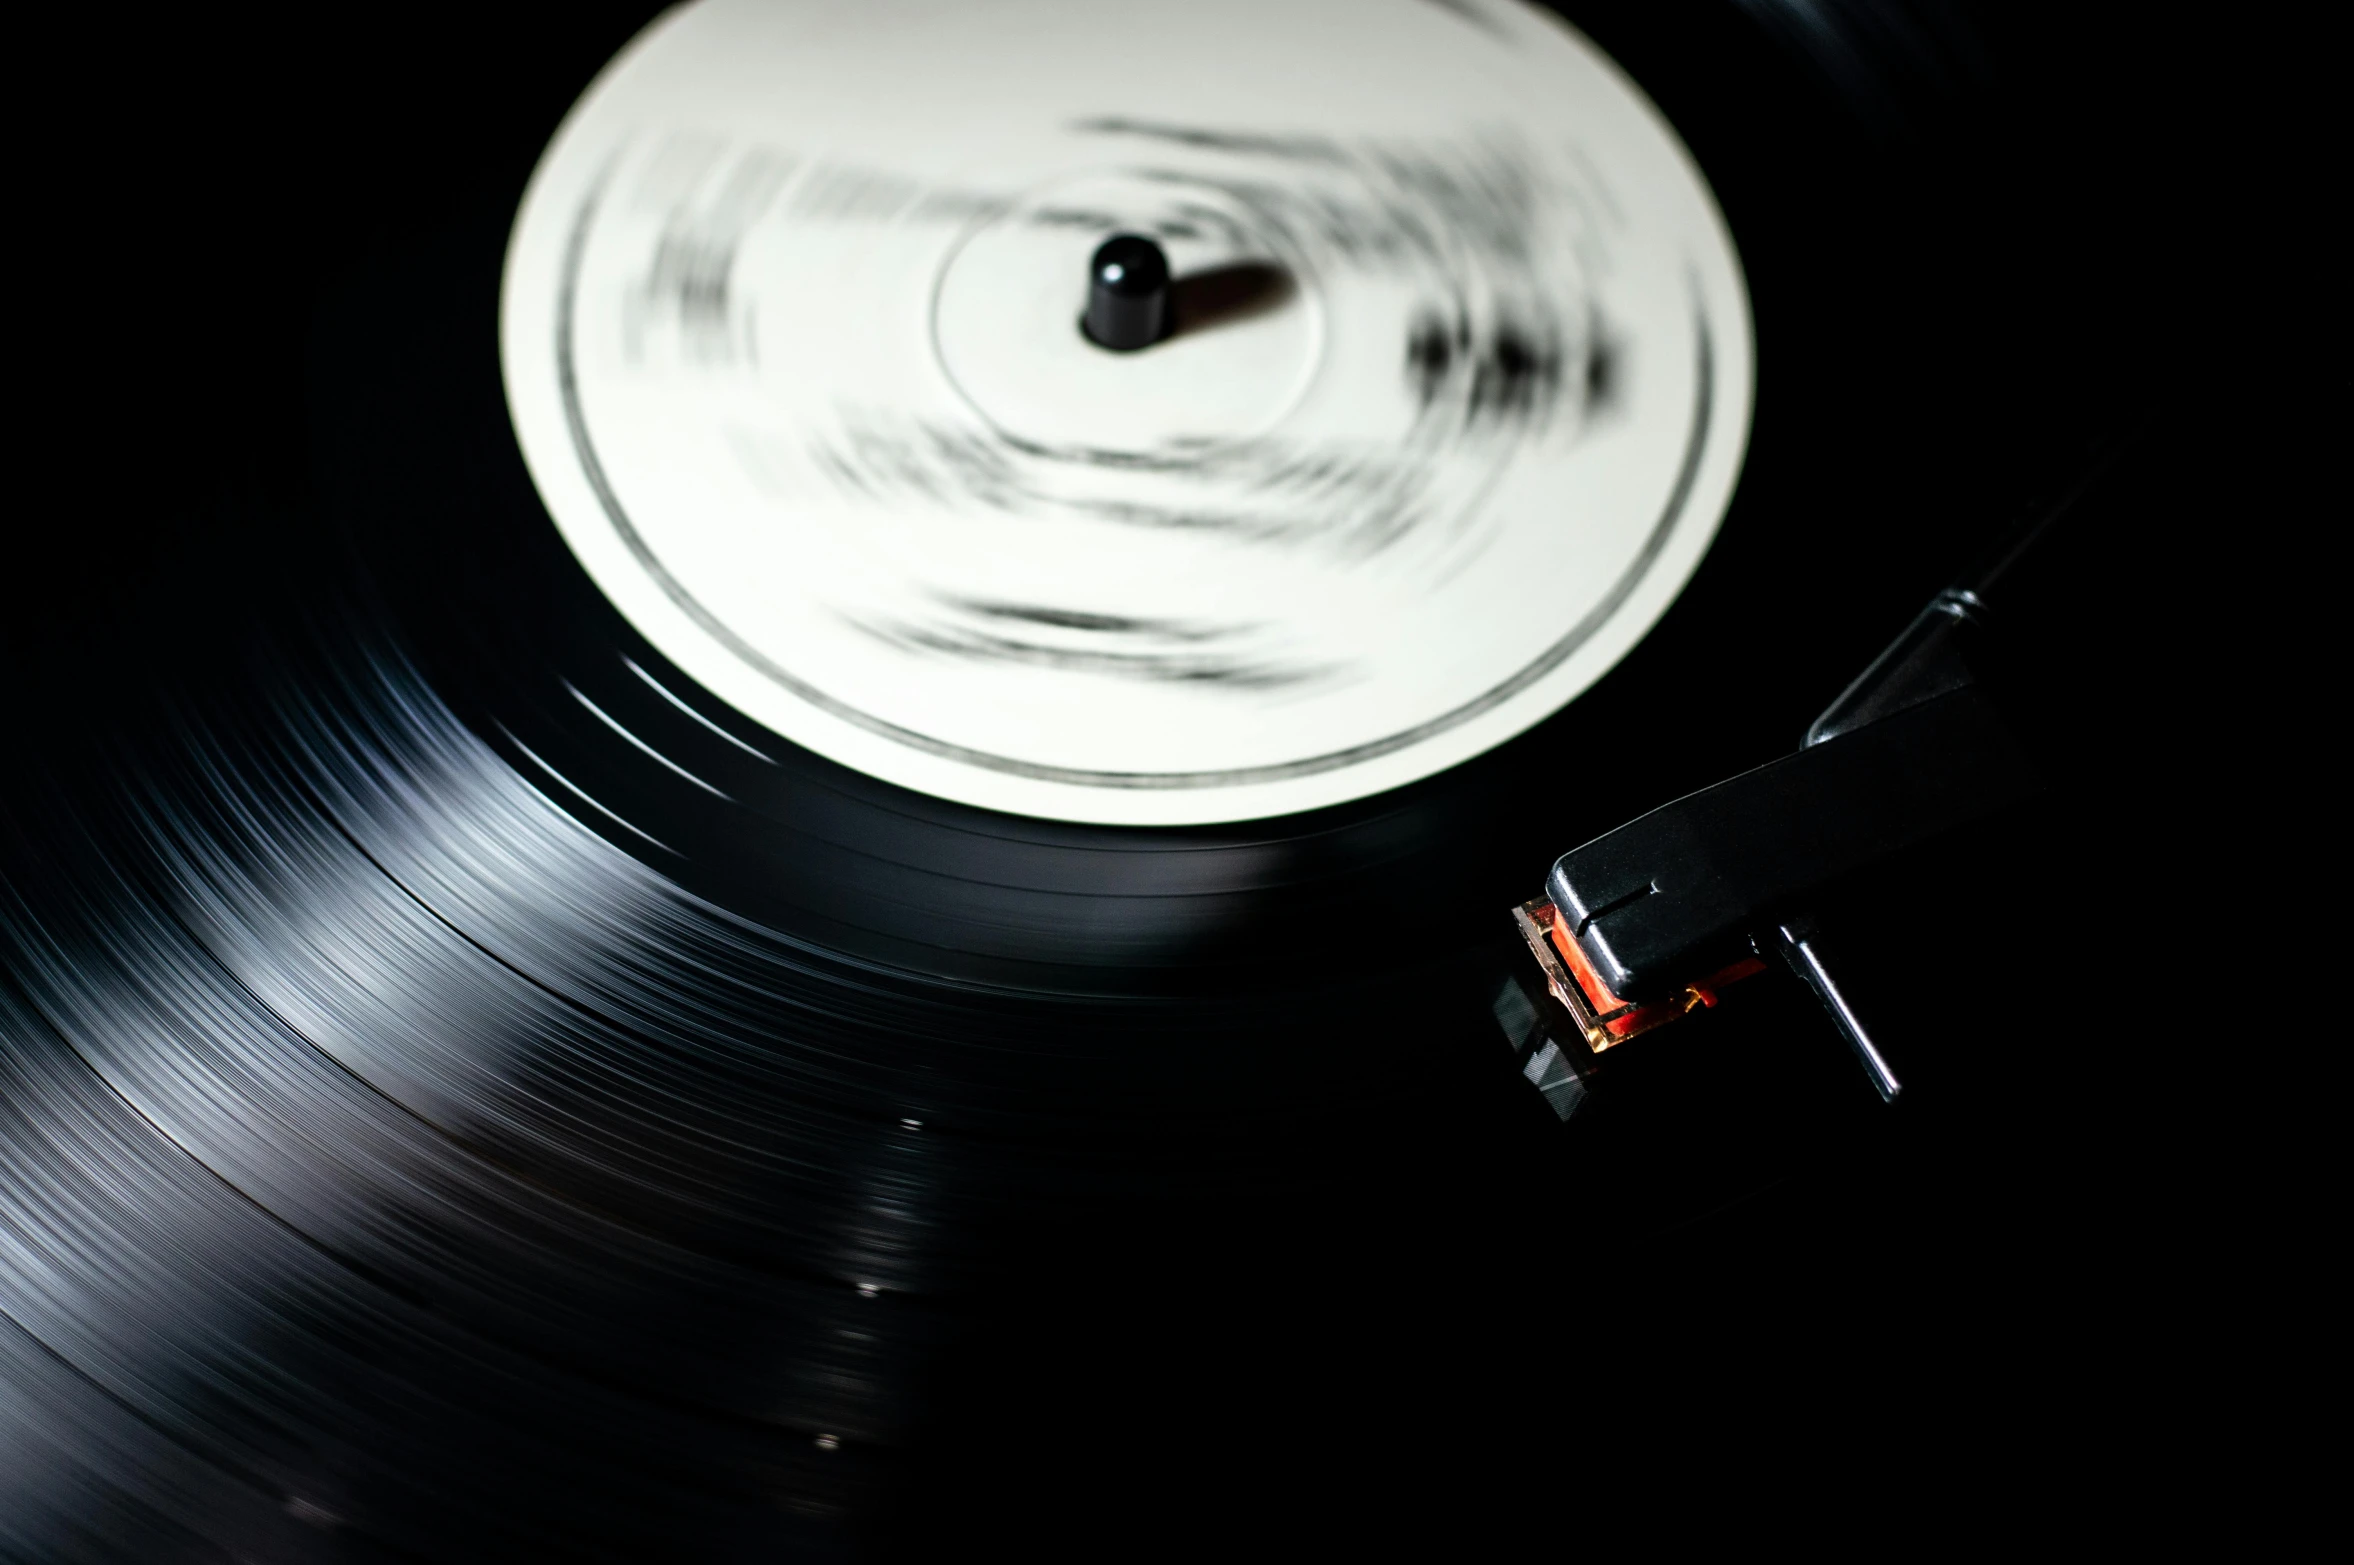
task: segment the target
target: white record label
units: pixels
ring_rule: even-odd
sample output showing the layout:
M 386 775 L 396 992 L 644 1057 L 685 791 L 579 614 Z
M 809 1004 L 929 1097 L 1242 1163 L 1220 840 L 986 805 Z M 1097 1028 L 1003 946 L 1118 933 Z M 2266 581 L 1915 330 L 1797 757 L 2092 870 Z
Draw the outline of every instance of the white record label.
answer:
M 1752 399 L 1752 337 L 1739 261 L 1702 177 L 1663 118 L 1597 49 L 1556 19 L 1514 0 L 701 0 L 666 13 L 607 69 L 572 112 L 533 176 L 507 252 L 501 323 L 505 388 L 523 454 L 550 515 L 592 578 L 648 641 L 710 691 L 789 740 L 892 783 L 1003 812 L 1145 826 L 1236 820 L 1324 807 L 1401 785 L 1473 757 L 1550 715 L 1611 668 L 1671 604 L 1713 537 L 1742 462 Z M 1093 249 L 1122 231 L 1155 237 L 1175 273 L 1176 332 L 1141 352 L 1104 351 L 1078 330 Z

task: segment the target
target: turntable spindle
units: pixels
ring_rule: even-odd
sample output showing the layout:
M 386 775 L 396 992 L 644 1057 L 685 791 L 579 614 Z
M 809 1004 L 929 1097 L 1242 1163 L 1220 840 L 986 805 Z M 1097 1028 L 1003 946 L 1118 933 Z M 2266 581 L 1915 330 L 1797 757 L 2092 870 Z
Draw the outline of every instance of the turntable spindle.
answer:
M 1152 345 L 1166 335 L 1169 323 L 1170 273 L 1167 257 L 1155 241 L 1135 234 L 1118 234 L 1099 245 L 1091 260 L 1088 300 L 1081 324 L 1082 332 L 1096 345 L 1115 351 L 1132 351 Z

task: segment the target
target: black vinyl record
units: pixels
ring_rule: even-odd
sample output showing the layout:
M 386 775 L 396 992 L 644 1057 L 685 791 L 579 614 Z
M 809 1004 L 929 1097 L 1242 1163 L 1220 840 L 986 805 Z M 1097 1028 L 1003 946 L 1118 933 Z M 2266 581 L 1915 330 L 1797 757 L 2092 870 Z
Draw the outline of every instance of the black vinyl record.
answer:
M 1594 1460 L 1686 1398 L 1818 1395 L 1876 1363 L 1837 1318 L 1862 1256 L 1891 1289 L 1996 1290 L 1996 1256 L 2055 1241 L 2022 1190 L 2058 1156 L 2025 1130 L 1995 1159 L 1962 1130 L 1993 1101 L 1970 1052 L 1981 1021 L 1940 952 L 1975 904 L 1907 902 L 1878 929 L 1891 1010 L 1953 1046 L 1899 1137 L 1795 989 L 1759 983 L 1630 1073 L 1632 1091 L 1565 1127 L 1515 1073 L 1487 1006 L 1512 955 L 1506 918 L 1559 853 L 1656 804 L 1777 755 L 1958 563 L 2071 464 L 2163 354 L 2141 329 L 2176 284 L 2152 232 L 2135 36 L 1948 5 L 1599 4 L 1563 8 L 1662 110 L 1713 186 L 1749 277 L 1759 370 L 1751 445 L 1719 537 L 1666 617 L 1600 682 L 1520 737 L 1422 781 L 1299 816 L 1149 829 L 1006 815 L 896 787 L 787 742 L 700 688 L 605 599 L 550 524 L 511 427 L 499 369 L 499 272 L 525 179 L 575 96 L 649 18 L 631 5 L 508 14 L 192 15 L 54 44 L 104 86 L 108 123 L 42 171 L 46 508 L 7 583 L 12 745 L 0 778 L 0 1541 L 27 1559 L 820 1558 L 998 1545 L 1119 1558 L 1186 1536 L 1371 1540 L 1415 1520 L 1465 1528 L 1611 1504 L 1530 1451 L 1555 1435 Z M 2007 1353 L 1993 1328 L 1952 1348 L 1964 1367 Z

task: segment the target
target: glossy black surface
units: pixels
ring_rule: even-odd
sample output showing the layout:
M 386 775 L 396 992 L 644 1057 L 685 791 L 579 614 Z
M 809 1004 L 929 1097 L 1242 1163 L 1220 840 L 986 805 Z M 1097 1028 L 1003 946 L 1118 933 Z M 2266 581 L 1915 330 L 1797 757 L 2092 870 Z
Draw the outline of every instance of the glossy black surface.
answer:
M 2151 300 L 2181 297 L 2158 226 L 2141 33 L 1921 10 L 1595 4 L 1577 16 L 1676 122 L 1720 194 L 1756 295 L 1761 383 L 1752 454 L 1720 543 L 1655 635 L 1559 718 L 1452 775 L 1312 817 L 1161 833 L 1020 822 L 893 790 L 782 744 L 695 691 L 600 600 L 542 515 L 505 423 L 494 336 L 500 251 L 523 178 L 571 98 L 645 18 L 637 9 L 192 16 L 42 39 L 124 114 L 31 172 L 55 277 L 31 297 L 44 402 L 6 594 L 10 740 L 0 775 L 0 1541 L 31 1559 L 816 1558 L 1006 1547 L 1078 1556 L 1408 1539 L 1418 1521 L 1475 1555 L 1483 1527 L 1562 1520 L 1556 1439 L 1575 1448 L 1584 1526 L 1629 1508 L 1666 1449 L 1730 1482 L 1730 1445 L 1785 1446 L 1791 1406 L 1966 1403 L 2073 1328 L 2014 1299 L 2069 1297 L 2112 1243 L 2114 1135 L 2008 1089 L 2014 1059 L 1953 960 L 1992 916 L 1971 891 L 2064 839 L 2081 867 L 2141 851 L 2071 798 L 1936 883 L 1879 885 L 1842 954 L 1872 975 L 1858 1005 L 1907 1041 L 1905 1118 L 1885 1117 L 1797 985 L 1759 981 L 1624 1070 L 1619 1094 L 1564 1128 L 1514 1071 L 1486 1004 L 1511 943 L 1502 919 L 1567 845 L 1775 754 L 2085 430 L 2085 412 L 2166 358 Z M 2001 997 L 2083 1075 L 2129 1049 L 2109 1009 L 2065 991 Z M 1851 1335 L 1856 1281 L 1961 1323 L 1859 1357 Z M 1869 1450 L 1817 1475 L 1828 1494 L 1897 1460 Z M 719 790 L 698 789 L 621 738 L 617 726 Z
M 1135 351 L 1161 340 L 1169 331 L 1171 312 L 1171 273 L 1166 255 L 1152 238 L 1133 234 L 1117 234 L 1100 245 L 1090 258 L 1086 306 L 1080 326 L 1089 340 L 1111 351 Z

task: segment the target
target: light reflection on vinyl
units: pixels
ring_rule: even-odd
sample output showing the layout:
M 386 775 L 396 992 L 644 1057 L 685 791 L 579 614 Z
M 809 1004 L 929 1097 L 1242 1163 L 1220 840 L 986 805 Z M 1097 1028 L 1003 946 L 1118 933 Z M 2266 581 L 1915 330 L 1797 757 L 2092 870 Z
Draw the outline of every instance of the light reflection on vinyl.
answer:
M 1519 1503 L 1566 1542 L 1604 1493 L 1560 1478 L 1477 1489 L 1531 1426 L 1600 1450 L 1619 1429 L 1588 1400 L 1638 1318 L 1631 1239 L 1758 1189 L 1843 1140 L 1851 1065 L 1763 981 L 1691 1027 L 1660 1109 L 1560 1123 L 1520 1076 L 1490 1014 L 1516 904 L 1566 846 L 1781 751 L 1962 552 L 2033 391 L 2082 400 L 2058 326 L 2095 291 L 2042 300 L 2034 269 L 1990 264 L 2020 193 L 1865 130 L 1835 83 L 1866 73 L 1983 159 L 2001 133 L 1868 48 L 1822 70 L 1742 5 L 1580 4 L 1595 44 L 1507 0 L 705 2 L 667 14 L 579 97 L 606 53 L 648 22 L 582 3 L 509 46 L 471 17 L 384 12 L 312 82 L 220 12 L 150 77 L 139 162 L 76 171 L 70 352 L 84 368 L 73 502 L 37 518 L 78 567 L 0 571 L 12 703 L 0 766 L 0 1556 L 47 1562 L 956 1558 L 999 1540 L 1032 1557 L 1128 1558 L 1192 1519 L 1230 1552 L 1270 1507 L 1345 1545 Z M 1114 228 L 1157 233 L 1177 268 L 1175 334 L 1118 356 L 1078 335 L 1086 258 Z M 1684 1302 L 1753 1332 L 1745 1272 Z M 1763 365 L 1750 443 L 1750 291 Z

